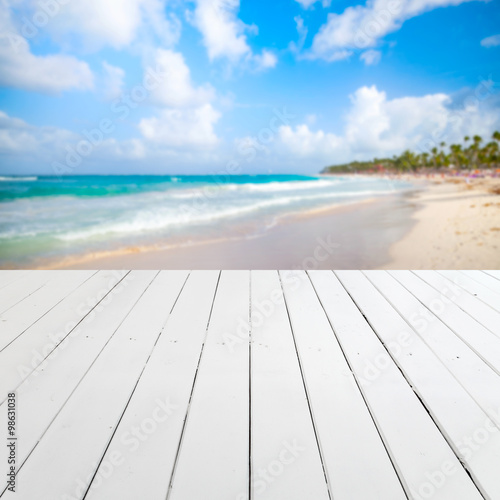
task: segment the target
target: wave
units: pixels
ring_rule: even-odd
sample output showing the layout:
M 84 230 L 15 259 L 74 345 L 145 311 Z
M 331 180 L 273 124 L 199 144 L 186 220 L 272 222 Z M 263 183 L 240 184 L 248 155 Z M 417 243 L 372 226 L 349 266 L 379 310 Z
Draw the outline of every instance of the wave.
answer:
M 326 187 L 330 187 L 339 183 L 339 181 L 319 180 L 317 181 L 295 181 L 281 182 L 259 183 L 255 183 L 238 185 L 239 188 L 248 191 L 271 192 L 288 191 L 301 190 Z
M 28 181 L 37 181 L 39 177 L 33 176 L 24 176 L 26 177 L 18 176 L 0 176 L 0 182 L 10 182 L 23 181 L 21 182 Z
M 57 235 L 58 239 L 66 241 L 84 240 L 90 238 L 113 234 L 123 235 L 160 230 L 173 226 L 179 226 L 214 222 L 224 219 L 241 216 L 267 208 L 289 205 L 295 202 L 299 202 L 326 199 L 363 196 L 388 194 L 393 191 L 383 191 L 365 190 L 340 193 L 321 193 L 305 196 L 288 196 L 255 202 L 247 205 L 218 210 L 213 210 L 214 207 L 181 205 L 180 210 L 161 213 L 161 209 L 157 210 L 142 210 L 135 215 L 132 220 L 94 226 L 83 230 Z

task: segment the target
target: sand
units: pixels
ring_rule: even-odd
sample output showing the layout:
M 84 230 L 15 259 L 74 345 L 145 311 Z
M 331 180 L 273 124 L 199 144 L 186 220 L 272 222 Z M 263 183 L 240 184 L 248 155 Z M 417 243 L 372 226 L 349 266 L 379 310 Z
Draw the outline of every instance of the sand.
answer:
M 414 216 L 416 224 L 403 238 L 392 246 L 390 250 L 391 260 L 381 268 L 391 269 L 500 269 L 500 196 L 493 191 L 500 192 L 500 179 L 451 179 L 438 181 L 431 181 L 425 189 L 416 194 L 414 200 L 418 206 Z
M 388 251 L 392 243 L 398 241 L 409 229 L 413 223 L 411 219 L 413 209 L 407 199 L 409 194 L 398 194 L 288 217 L 278 224 L 255 237 L 243 237 L 237 234 L 223 234 L 219 240 L 190 242 L 177 246 L 160 249 L 115 252 L 108 255 L 86 256 L 81 260 L 52 264 L 51 268 L 84 269 L 230 269 L 348 269 L 359 268 L 372 269 L 380 266 L 389 260 Z
M 413 191 L 398 193 L 362 202 L 289 217 L 270 229 L 250 238 L 235 233 L 221 234 L 219 238 L 208 241 L 198 240 L 194 234 L 191 241 L 171 243 L 159 248 L 132 248 L 101 254 L 90 254 L 70 261 L 54 262 L 39 267 L 46 268 L 77 269 L 279 269 L 500 269 L 500 196 L 491 191 L 500 192 L 500 179 L 481 179 L 433 178 L 404 176 L 416 186 Z

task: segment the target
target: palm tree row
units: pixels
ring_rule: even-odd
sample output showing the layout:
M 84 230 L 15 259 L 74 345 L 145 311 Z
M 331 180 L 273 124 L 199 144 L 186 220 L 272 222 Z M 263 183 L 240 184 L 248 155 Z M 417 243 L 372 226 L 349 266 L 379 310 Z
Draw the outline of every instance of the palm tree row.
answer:
M 483 145 L 483 138 L 475 134 L 472 139 L 468 136 L 464 136 L 464 144 L 451 144 L 447 147 L 446 142 L 441 142 L 439 147 L 433 147 L 430 151 L 417 154 L 409 150 L 404 151 L 401 155 L 390 158 L 376 159 L 366 162 L 353 162 L 346 164 L 327 167 L 322 171 L 326 173 L 345 172 L 373 170 L 379 170 L 416 171 L 430 168 L 436 170 L 446 168 L 459 170 L 496 169 L 500 168 L 500 132 L 496 131 L 492 134 L 491 140 Z

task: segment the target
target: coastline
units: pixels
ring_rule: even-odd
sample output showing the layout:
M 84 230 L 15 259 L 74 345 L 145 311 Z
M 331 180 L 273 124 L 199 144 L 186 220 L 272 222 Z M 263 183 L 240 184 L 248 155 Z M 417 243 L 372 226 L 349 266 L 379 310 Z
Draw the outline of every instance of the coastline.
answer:
M 94 252 L 68 257 L 62 260 L 33 262 L 30 267 L 42 269 L 149 269 L 153 268 L 192 269 L 441 269 L 471 269 L 500 268 L 500 178 L 480 178 L 432 177 L 407 174 L 403 176 L 375 176 L 409 182 L 413 185 L 412 189 L 352 203 L 328 206 L 290 214 L 279 219 L 274 225 L 249 234 L 246 228 L 234 228 L 222 234 L 205 235 L 205 239 L 200 239 L 195 235 L 188 238 L 162 241 L 152 246 L 131 246 L 100 252 Z
M 181 269 L 291 269 L 295 268 L 326 269 L 374 268 L 383 265 L 389 258 L 388 249 L 406 233 L 413 224 L 411 217 L 413 210 L 411 199 L 415 191 L 411 190 L 349 204 L 338 205 L 289 215 L 274 226 L 259 234 L 250 237 L 232 233 L 223 238 L 194 242 L 190 241 L 159 248 L 130 248 L 99 254 L 91 254 L 39 267 L 46 269 L 145 269 L 158 268 Z

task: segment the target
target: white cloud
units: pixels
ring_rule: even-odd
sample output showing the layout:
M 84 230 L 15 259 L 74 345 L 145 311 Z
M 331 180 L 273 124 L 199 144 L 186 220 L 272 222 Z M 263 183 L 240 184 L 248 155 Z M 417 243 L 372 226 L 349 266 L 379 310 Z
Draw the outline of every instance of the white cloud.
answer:
M 381 58 L 381 52 L 379 51 L 373 50 L 369 50 L 364 52 L 360 55 L 360 60 L 364 61 L 365 65 L 375 65 L 379 63 Z
M 328 164 L 367 159 L 401 153 L 405 149 L 411 149 L 417 152 L 424 152 L 444 141 L 448 143 L 455 142 L 461 143 L 464 136 L 478 134 L 488 138 L 500 124 L 500 116 L 497 105 L 493 97 L 471 104 L 466 97 L 458 109 L 451 109 L 452 98 L 445 94 L 433 94 L 420 97 L 405 97 L 388 100 L 385 92 L 378 90 L 375 86 L 367 87 L 360 87 L 350 98 L 351 106 L 345 118 L 345 126 L 342 134 L 327 133 L 322 130 L 313 131 L 307 124 L 280 127 L 278 146 L 282 153 L 291 153 L 296 157 L 311 159 Z M 471 102 L 475 94 L 471 93 L 468 97 L 472 97 Z
M 246 55 L 250 54 L 251 50 L 247 43 L 246 36 L 244 33 L 246 26 L 237 18 L 236 13 L 239 7 L 239 0 L 197 0 L 197 4 L 194 14 L 193 23 L 199 29 L 203 36 L 204 45 L 206 46 L 210 60 L 223 57 L 227 58 L 234 62 L 236 62 Z
M 178 148 L 187 146 L 202 147 L 207 147 L 214 146 L 218 140 L 213 128 L 220 117 L 220 113 L 213 108 L 209 103 L 194 109 L 170 109 L 162 110 L 158 116 L 140 120 L 139 128 L 144 138 L 153 142 L 160 143 L 165 146 Z
M 83 90 L 93 88 L 93 75 L 87 63 L 81 61 L 71 56 L 56 54 L 37 56 L 32 53 L 27 39 L 21 35 L 14 23 L 8 4 L 3 1 L 0 10 L 0 86 L 5 86 L 49 93 L 55 93 L 74 88 Z
M 275 54 L 265 49 L 261 53 L 254 56 L 254 60 L 256 64 L 257 69 L 262 69 L 273 68 L 277 65 L 278 60 Z
M 0 35 L 0 86 L 12 87 L 32 91 L 55 93 L 70 89 L 78 89 L 83 90 L 93 88 L 93 75 L 87 63 L 80 61 L 74 57 L 65 55 L 55 55 L 37 56 L 31 53 L 28 41 L 12 32 Z
M 264 49 L 261 54 L 254 55 L 247 41 L 245 31 L 258 31 L 256 27 L 246 25 L 236 16 L 240 4 L 239 0 L 196 0 L 196 7 L 192 18 L 192 22 L 202 34 L 204 44 L 207 50 L 208 56 L 211 61 L 218 59 L 228 59 L 233 65 L 243 60 L 253 65 L 258 69 L 272 68 L 276 65 L 277 57 L 269 51 Z
M 298 3 L 305 9 L 307 9 L 320 0 L 294 0 Z M 331 4 L 331 0 L 321 0 L 322 5 L 323 7 L 327 7 Z
M 309 58 L 322 58 L 329 61 L 339 60 L 338 54 L 345 54 L 345 49 L 363 49 L 375 46 L 378 40 L 391 32 L 398 30 L 406 20 L 436 8 L 457 5 L 471 0 L 370 0 L 363 6 L 359 5 L 346 8 L 342 14 L 330 13 L 326 24 L 323 25 L 315 36 Z
M 41 27 L 45 31 L 49 32 L 56 40 L 76 37 L 84 45 L 87 50 L 96 50 L 107 45 L 117 49 L 130 45 L 140 34 L 146 37 L 154 33 L 164 44 L 171 45 L 178 40 L 180 32 L 180 24 L 176 17 L 172 15 L 165 17 L 165 2 L 161 0 L 110 0 L 56 1 L 46 3 L 52 6 L 47 22 Z M 24 22 L 18 27 L 26 29 L 30 23 L 37 26 L 37 16 L 43 15 L 45 11 L 41 6 L 45 3 L 38 0 L 18 0 L 15 7 L 24 13 Z
M 180 107 L 198 106 L 207 103 L 213 99 L 215 95 L 214 89 L 208 84 L 198 87 L 194 87 L 191 80 L 190 71 L 181 53 L 175 52 L 171 50 L 157 49 L 154 55 L 153 66 L 161 77 L 159 83 L 152 91 L 152 98 L 154 102 L 163 106 Z
M 102 67 L 103 65 L 104 75 L 103 91 L 107 99 L 114 99 L 118 97 L 121 93 L 123 89 L 124 82 L 125 72 L 122 68 L 117 67 L 110 64 L 103 60 Z
M 52 127 L 35 127 L 18 118 L 11 117 L 4 112 L 0 110 L 0 153 L 5 154 L 24 156 L 34 155 L 38 157 L 45 157 L 49 156 L 55 147 L 61 147 L 76 136 L 69 131 Z
M 482 46 L 488 48 L 498 46 L 500 45 L 500 33 L 496 35 L 490 36 L 483 39 L 480 42 Z

